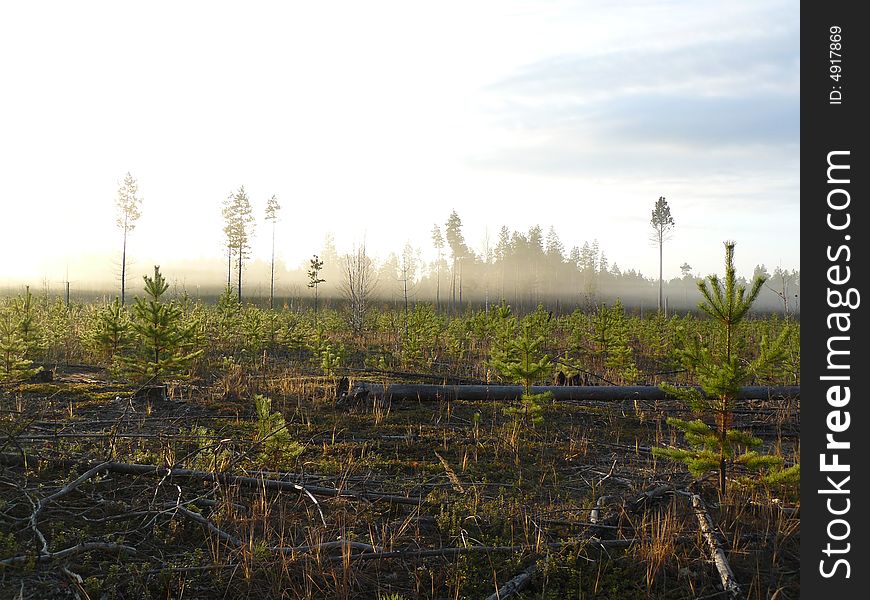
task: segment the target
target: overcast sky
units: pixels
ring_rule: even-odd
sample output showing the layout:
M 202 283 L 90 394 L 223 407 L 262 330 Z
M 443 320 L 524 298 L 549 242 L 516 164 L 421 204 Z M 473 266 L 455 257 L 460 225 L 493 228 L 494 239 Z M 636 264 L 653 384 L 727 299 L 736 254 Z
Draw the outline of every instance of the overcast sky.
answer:
M 566 248 L 597 239 L 611 262 L 657 276 L 658 254 L 649 241 L 649 215 L 658 196 L 667 197 L 677 226 L 665 250 L 665 276 L 676 276 L 685 261 L 699 274 L 722 271 L 723 239 L 736 239 L 738 272 L 749 275 L 755 263 L 799 269 L 799 2 L 600 1 L 369 2 L 7 2 L 0 4 L 0 278 L 61 279 L 66 263 L 109 269 L 120 248 L 120 233 L 114 226 L 114 201 L 119 182 L 128 170 L 138 181 L 145 202 L 129 248 L 138 264 L 223 255 L 221 201 L 244 184 L 259 217 L 254 256 L 267 258 L 272 240 L 262 220 L 266 199 L 276 193 L 281 204 L 277 255 L 293 266 L 320 250 L 325 233 L 334 232 L 340 252 L 363 239 L 377 256 L 400 250 L 408 239 L 430 256 L 430 230 L 455 208 L 463 220 L 468 243 L 480 250 L 487 230 L 494 240 L 499 227 L 555 226 Z

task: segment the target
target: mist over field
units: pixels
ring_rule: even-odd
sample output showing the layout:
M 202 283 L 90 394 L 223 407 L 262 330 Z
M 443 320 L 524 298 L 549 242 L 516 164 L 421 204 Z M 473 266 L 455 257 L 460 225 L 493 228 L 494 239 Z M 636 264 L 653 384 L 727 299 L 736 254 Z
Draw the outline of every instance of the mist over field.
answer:
M 575 269 L 567 260 L 559 265 L 548 262 L 545 254 L 538 273 L 514 264 L 475 264 L 462 280 L 462 307 L 482 310 L 503 300 L 521 312 L 534 309 L 539 303 L 550 309 L 589 308 L 601 303 L 611 304 L 618 298 L 628 310 L 655 312 L 657 307 L 658 279 L 629 269 L 618 273 Z M 173 294 L 185 294 L 212 303 L 226 288 L 227 266 L 225 260 L 169 260 L 159 263 Z M 96 257 L 81 265 L 72 264 L 70 268 L 70 296 L 73 301 L 108 300 L 120 294 L 117 262 L 108 257 Z M 800 314 L 800 273 L 770 267 L 767 271 L 769 278 L 753 308 L 757 312 Z M 298 307 L 310 305 L 314 298 L 304 264 L 293 267 L 277 260 L 275 275 L 276 306 Z M 407 288 L 410 302 L 435 303 L 439 297 L 441 309 L 449 310 L 451 274 L 446 261 L 442 266 L 439 295 L 436 265 L 422 264 Z M 672 311 L 695 311 L 701 298 L 696 283 L 708 274 L 693 272 L 684 277 L 665 278 L 663 287 L 668 309 Z M 401 304 L 404 298 L 400 259 L 393 257 L 375 263 L 377 276 L 372 298 L 386 303 Z M 244 302 L 268 305 L 271 267 L 267 261 L 255 260 L 244 266 Z M 341 304 L 345 297 L 342 287 L 344 257 L 319 254 L 325 261 L 319 293 L 321 298 Z M 0 295 L 19 295 L 28 284 L 34 293 L 63 298 L 66 292 L 64 279 L 0 279 Z M 128 266 L 127 290 L 130 297 L 142 295 L 142 276 L 153 273 L 153 263 L 138 259 Z M 739 276 L 749 280 L 755 272 L 738 272 Z M 454 308 L 458 306 L 458 288 Z M 646 244 L 643 250 L 653 252 Z

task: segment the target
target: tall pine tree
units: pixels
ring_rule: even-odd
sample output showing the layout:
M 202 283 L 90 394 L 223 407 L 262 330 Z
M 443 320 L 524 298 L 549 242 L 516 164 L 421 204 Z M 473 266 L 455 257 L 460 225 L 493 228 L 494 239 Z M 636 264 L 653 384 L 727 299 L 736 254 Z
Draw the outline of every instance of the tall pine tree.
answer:
M 659 249 L 660 268 L 659 277 L 658 309 L 660 313 L 663 308 L 663 245 L 671 236 L 671 232 L 675 224 L 668 203 L 662 195 L 657 201 L 652 211 L 650 225 L 653 231 L 651 240 L 658 245 Z
M 130 232 L 134 229 L 136 222 L 139 218 L 142 199 L 138 195 L 138 183 L 132 175 L 128 172 L 119 187 L 116 200 L 117 215 L 116 224 L 122 231 L 121 286 L 120 304 L 125 305 L 126 279 L 127 238 Z
M 456 302 L 457 290 L 460 310 L 462 305 L 462 266 L 464 261 L 472 257 L 472 254 L 466 243 L 462 230 L 462 222 L 457 212 L 453 210 L 450 215 L 445 226 L 445 237 L 451 251 L 453 264 L 451 272 L 451 310 L 456 310 Z
M 271 222 L 272 226 L 272 245 L 271 260 L 270 283 L 270 296 L 269 305 L 270 309 L 274 309 L 274 293 L 275 271 L 275 228 L 278 217 L 278 213 L 281 207 L 277 200 L 276 195 L 272 195 L 267 202 L 265 217 L 267 221 Z
M 440 283 L 441 267 L 443 250 L 446 245 L 439 226 L 435 224 L 431 232 L 433 244 L 436 250 L 436 297 L 435 304 L 436 312 L 440 307 Z
M 238 191 L 229 195 L 224 204 L 222 213 L 225 221 L 224 232 L 226 236 L 226 240 L 228 255 L 228 271 L 227 288 L 230 288 L 230 271 L 233 258 L 237 260 L 237 300 L 240 305 L 242 301 L 242 274 L 244 262 L 249 257 L 250 249 L 250 240 L 253 234 L 254 218 L 252 208 L 244 187 L 242 185 Z

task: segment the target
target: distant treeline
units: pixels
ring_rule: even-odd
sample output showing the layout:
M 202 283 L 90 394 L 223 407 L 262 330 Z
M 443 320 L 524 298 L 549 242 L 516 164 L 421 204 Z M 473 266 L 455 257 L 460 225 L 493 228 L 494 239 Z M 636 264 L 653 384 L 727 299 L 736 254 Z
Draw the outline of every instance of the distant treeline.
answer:
M 497 304 L 503 299 L 521 315 L 533 310 L 540 304 L 558 314 L 566 314 L 577 308 L 589 309 L 602 304 L 611 305 L 618 297 L 628 312 L 639 314 L 656 311 L 658 282 L 631 270 L 619 273 L 573 269 L 569 263 L 552 266 L 550 272 L 542 271 L 536 286 L 523 287 L 516 277 L 517 271 L 506 263 L 467 265 L 462 284 L 462 300 L 453 300 L 449 286 L 440 290 L 439 312 L 446 313 L 480 309 Z M 754 307 L 754 312 L 796 315 L 800 313 L 799 272 L 776 270 L 770 277 Z M 306 287 L 304 268 L 295 270 L 280 269 L 276 285 L 275 307 L 302 310 L 313 307 L 313 291 Z M 208 304 L 216 303 L 226 286 L 194 284 L 197 272 L 185 271 L 182 264 L 164 268 L 171 283 L 170 295 L 187 295 Z M 695 312 L 701 298 L 697 288 L 698 277 L 687 275 L 664 281 L 664 292 L 668 313 Z M 390 273 L 388 264 L 378 269 L 377 283 L 371 301 L 378 306 L 400 306 L 404 301 L 402 281 Z M 268 265 L 254 261 L 250 266 L 244 302 L 264 307 L 269 305 Z M 119 292 L 107 283 L 93 285 L 75 282 L 70 286 L 70 301 L 77 303 L 111 300 Z M 326 282 L 320 286 L 320 302 L 323 307 L 340 308 L 345 302 L 340 284 L 341 270 L 324 266 Z M 431 267 L 427 266 L 427 272 L 409 287 L 409 302 L 436 304 L 437 274 L 428 272 Z M 30 285 L 34 294 L 65 300 L 65 285 L 39 285 Z M 141 281 L 138 276 L 127 281 L 129 297 L 141 296 Z M 24 289 L 22 285 L 0 288 L 0 296 L 20 295 Z M 441 276 L 448 279 L 451 273 L 447 270 Z
M 455 312 L 492 305 L 504 300 L 522 314 L 540 305 L 560 312 L 612 303 L 619 298 L 628 311 L 656 311 L 659 282 L 631 268 L 623 269 L 609 260 L 596 241 L 566 250 L 552 227 L 546 235 L 538 225 L 523 233 L 503 227 L 492 245 L 485 243 L 483 252 L 473 252 L 465 242 L 458 219 L 448 222 L 443 238 L 437 225 L 430 244 L 437 249 L 437 259 L 428 262 L 421 260 L 421 248 L 407 243 L 400 253 L 391 253 L 381 261 L 361 253 L 373 283 L 370 300 L 381 303 L 430 302 L 441 312 Z M 217 258 L 192 261 L 175 261 L 160 265 L 173 293 L 213 303 L 226 288 L 227 260 Z M 752 273 L 739 274 L 743 283 L 760 273 L 768 278 L 754 309 L 763 312 L 798 315 L 800 307 L 800 271 L 776 268 L 771 272 L 762 264 Z M 345 295 L 350 256 L 338 254 L 331 234 L 317 254 L 323 263 L 318 294 L 327 303 L 340 302 Z M 275 306 L 306 306 L 315 296 L 309 287 L 308 262 L 292 269 L 279 260 L 275 267 Z M 701 298 L 696 285 L 706 274 L 693 274 L 691 265 L 682 263 L 682 276 L 665 281 L 663 294 L 668 312 L 694 311 Z M 270 284 L 270 263 L 257 260 L 244 265 L 243 301 L 268 304 Z M 71 276 L 70 295 L 73 301 L 87 301 L 119 294 L 119 281 L 111 279 L 113 269 L 107 264 L 107 277 L 101 281 L 77 281 Z M 27 282 L 34 293 L 62 297 L 67 293 L 64 282 Z M 128 294 L 140 294 L 141 276 L 154 266 L 138 264 L 128 270 Z M 21 293 L 25 283 L 0 289 L 4 295 Z

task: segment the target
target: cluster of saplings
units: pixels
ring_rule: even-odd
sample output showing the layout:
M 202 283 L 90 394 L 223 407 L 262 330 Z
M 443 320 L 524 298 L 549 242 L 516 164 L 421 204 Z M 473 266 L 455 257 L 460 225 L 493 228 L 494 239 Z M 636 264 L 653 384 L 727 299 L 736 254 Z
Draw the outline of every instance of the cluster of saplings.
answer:
M 152 354 L 147 345 L 155 334 L 139 334 L 134 324 L 166 318 L 158 304 L 171 305 L 178 343 L 181 357 L 200 349 L 205 351 L 188 361 L 175 361 L 177 377 L 201 377 L 228 359 L 251 370 L 278 363 L 308 370 L 374 369 L 447 375 L 492 382 L 509 380 L 496 363 L 518 336 L 527 334 L 531 340 L 542 339 L 534 354 L 549 357 L 543 368 L 529 377 L 533 384 L 548 383 L 558 373 L 593 384 L 656 384 L 665 379 L 680 384 L 697 382 L 696 378 L 683 370 L 680 352 L 699 338 L 717 346 L 725 343 L 725 337 L 715 321 L 690 315 L 637 315 L 625 310 L 620 302 L 561 315 L 542 306 L 528 313 L 519 315 L 506 303 L 453 315 L 440 314 L 430 303 L 415 303 L 406 308 L 372 307 L 366 312 L 363 330 L 355 333 L 349 310 L 339 305 L 313 310 L 282 308 L 270 310 L 247 304 L 239 305 L 232 291 L 211 305 L 192 300 L 183 293 L 164 291 L 156 300 L 146 294 L 146 309 L 155 313 L 145 320 L 136 300 L 124 307 L 113 302 L 69 305 L 27 293 L 17 298 L 0 299 L 0 321 L 5 330 L 0 339 L 7 360 L 0 368 L 0 376 L 7 380 L 24 379 L 27 375 L 11 358 L 34 361 L 47 366 L 58 364 L 99 364 L 111 368 L 118 376 L 133 377 L 137 370 L 128 360 L 147 361 Z M 798 323 L 772 316 L 744 319 L 735 326 L 734 337 L 742 358 L 753 360 L 764 337 L 775 338 L 788 329 L 784 361 L 754 374 L 757 383 L 796 384 L 799 376 L 799 348 Z
M 704 298 L 700 307 L 710 318 L 657 315 L 643 319 L 626 313 L 620 302 L 558 316 L 543 307 L 520 317 L 504 302 L 490 309 L 453 316 L 439 315 L 430 304 L 421 303 L 396 310 L 369 311 L 363 328 L 351 327 L 353 317 L 336 310 L 305 311 L 271 310 L 240 304 L 230 288 L 215 306 L 203 305 L 182 294 L 167 298 L 169 287 L 158 266 L 144 281 L 144 295 L 127 308 L 117 300 L 102 306 L 72 306 L 35 301 L 28 290 L 23 296 L 5 301 L 0 310 L 0 379 L 7 382 L 30 378 L 38 369 L 33 363 L 88 361 L 103 363 L 115 377 L 146 383 L 197 377 L 231 366 L 259 369 L 282 360 L 333 377 L 349 367 L 462 375 L 485 381 L 519 383 L 525 388 L 520 405 L 505 408 L 519 426 L 540 424 L 549 396 L 532 394 L 532 385 L 549 382 L 557 371 L 593 383 L 618 384 L 663 384 L 670 393 L 685 400 L 699 418 L 693 421 L 669 420 L 670 425 L 684 432 L 689 449 L 662 448 L 659 456 L 685 462 L 696 475 L 718 469 L 722 489 L 729 462 L 764 472 L 770 480 L 794 478 L 796 469 L 783 469 L 781 459 L 756 453 L 761 441 L 730 427 L 737 390 L 748 383 L 798 383 L 799 359 L 798 324 L 777 318 L 751 319 L 748 313 L 764 281 L 757 276 L 750 286 L 740 285 L 733 266 L 733 243 L 727 243 L 724 280 L 712 275 L 698 286 Z M 700 385 L 700 391 L 684 384 Z
M 89 347 L 117 374 L 138 382 L 159 382 L 167 378 L 185 375 L 192 361 L 204 353 L 198 346 L 197 324 L 186 319 L 182 303 L 177 300 L 166 301 L 164 297 L 169 287 L 159 268 L 155 267 L 153 277 L 145 276 L 144 297 L 138 299 L 128 311 L 117 298 L 110 304 L 97 308 L 82 338 L 83 345 Z M 33 297 L 28 287 L 24 295 L 8 303 L 0 309 L 0 352 L 3 358 L 0 381 L 15 381 L 34 376 L 42 370 L 42 366 L 34 366 L 34 358 L 48 358 L 50 346 L 57 352 L 57 334 L 74 334 L 77 322 L 57 323 L 57 310 L 35 311 Z

